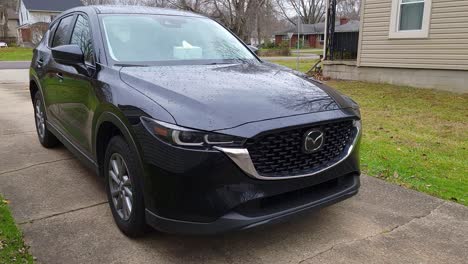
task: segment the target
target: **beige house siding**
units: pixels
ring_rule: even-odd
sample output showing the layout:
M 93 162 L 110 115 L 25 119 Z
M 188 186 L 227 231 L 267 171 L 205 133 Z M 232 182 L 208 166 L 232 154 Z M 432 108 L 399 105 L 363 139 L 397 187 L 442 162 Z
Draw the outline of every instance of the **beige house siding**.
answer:
M 392 0 L 363 0 L 362 9 L 360 40 L 360 48 L 357 62 L 358 66 L 377 67 L 432 69 L 468 70 L 468 0 L 432 0 L 432 9 L 429 30 L 429 37 L 422 39 L 389 39 L 389 30 Z

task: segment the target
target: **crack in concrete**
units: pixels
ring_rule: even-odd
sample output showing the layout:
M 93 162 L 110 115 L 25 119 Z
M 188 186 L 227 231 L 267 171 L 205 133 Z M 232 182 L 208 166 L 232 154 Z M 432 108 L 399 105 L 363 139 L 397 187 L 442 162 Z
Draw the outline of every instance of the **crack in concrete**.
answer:
M 337 247 L 344 245 L 348 245 L 357 242 L 374 238 L 375 237 L 386 234 L 390 234 L 396 230 L 408 225 L 417 220 L 425 218 L 429 216 L 435 211 L 437 210 L 447 202 L 443 201 L 441 203 L 432 209 L 426 214 L 419 216 L 414 217 L 410 220 L 405 223 L 398 225 L 393 226 L 393 227 L 388 230 L 383 230 L 380 232 L 362 238 L 350 240 L 351 241 L 344 241 L 336 244 L 322 251 L 321 251 L 314 255 L 310 257 L 304 259 L 298 262 L 298 264 L 301 264 L 305 262 L 313 259 L 333 250 Z
M 57 213 L 42 217 L 34 219 L 32 219 L 18 223 L 18 225 L 31 224 L 35 222 L 51 218 L 62 215 L 74 212 L 99 206 L 108 203 L 108 201 L 105 201 L 101 202 L 87 206 L 82 207 L 78 208 L 63 212 Z
M 74 158 L 70 157 L 72 158 L 59 159 L 59 160 L 50 161 L 28 165 L 28 166 L 16 169 L 2 172 L 0 172 L 0 176 L 7 174 L 16 172 L 27 169 L 37 166 L 53 163 L 63 161 L 69 160 L 73 160 Z

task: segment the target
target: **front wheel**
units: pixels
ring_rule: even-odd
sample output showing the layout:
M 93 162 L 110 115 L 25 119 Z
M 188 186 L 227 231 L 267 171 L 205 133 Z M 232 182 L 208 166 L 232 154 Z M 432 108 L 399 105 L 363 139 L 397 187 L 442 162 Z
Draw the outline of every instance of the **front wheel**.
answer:
M 135 155 L 125 140 L 120 136 L 115 136 L 110 141 L 106 151 L 104 169 L 105 167 L 106 189 L 108 198 L 114 220 L 121 231 L 128 236 L 133 237 L 137 237 L 143 235 L 146 230 L 144 201 L 140 183 L 142 175 L 140 167 L 136 159 L 137 155 Z

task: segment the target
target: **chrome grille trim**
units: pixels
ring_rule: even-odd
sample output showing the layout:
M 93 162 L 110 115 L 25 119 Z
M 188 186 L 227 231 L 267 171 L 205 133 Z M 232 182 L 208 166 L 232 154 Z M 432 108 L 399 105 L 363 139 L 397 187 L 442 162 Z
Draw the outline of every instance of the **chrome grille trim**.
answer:
M 337 165 L 350 156 L 354 149 L 361 135 L 362 127 L 360 120 L 354 120 L 353 124 L 356 130 L 355 136 L 352 142 L 345 151 L 346 154 L 338 161 L 331 165 L 309 173 L 290 176 L 280 176 L 276 177 L 272 176 L 263 176 L 258 173 L 253 163 L 248 150 L 245 148 L 233 148 L 213 147 L 220 151 L 225 153 L 228 157 L 248 175 L 253 178 L 257 179 L 266 180 L 280 180 L 298 178 L 312 176 L 320 173 Z

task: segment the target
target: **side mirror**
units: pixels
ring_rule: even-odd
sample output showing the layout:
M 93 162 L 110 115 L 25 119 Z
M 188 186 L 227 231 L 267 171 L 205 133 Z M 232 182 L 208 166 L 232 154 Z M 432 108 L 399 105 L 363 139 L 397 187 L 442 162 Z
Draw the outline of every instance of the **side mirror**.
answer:
M 250 45 L 248 45 L 248 48 L 253 52 L 258 55 L 258 51 L 259 49 L 254 46 Z
M 52 56 L 57 62 L 61 64 L 75 66 L 79 65 L 84 64 L 84 55 L 81 49 L 78 45 L 62 45 L 51 49 L 52 51 Z

